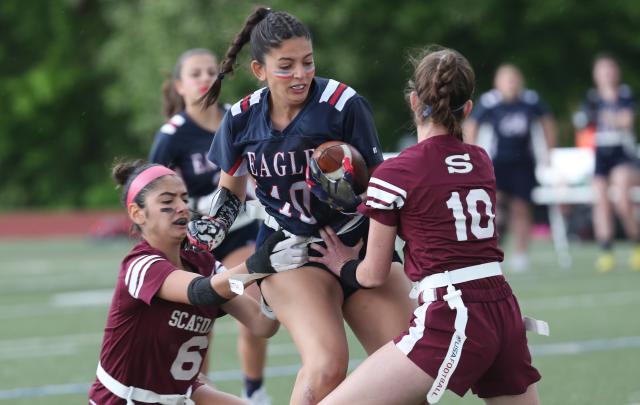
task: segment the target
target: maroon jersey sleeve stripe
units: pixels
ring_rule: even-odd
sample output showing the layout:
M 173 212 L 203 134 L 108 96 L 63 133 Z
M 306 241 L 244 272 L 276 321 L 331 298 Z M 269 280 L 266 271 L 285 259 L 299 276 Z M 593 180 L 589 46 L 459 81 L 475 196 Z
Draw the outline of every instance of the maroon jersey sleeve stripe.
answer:
M 383 186 L 379 184 L 370 183 L 368 187 L 372 189 L 372 192 L 380 191 L 386 193 L 393 195 L 394 199 L 400 199 L 405 202 L 406 198 L 402 194 L 397 191 Z
M 373 202 L 386 207 L 393 208 L 394 202 L 394 201 L 388 202 L 390 201 L 386 201 L 373 197 L 368 197 L 367 200 L 367 206 L 372 206 L 368 203 L 371 202 Z
M 399 210 L 386 210 L 374 208 L 369 207 L 363 204 L 358 207 L 358 211 L 365 216 L 369 217 L 371 219 L 381 223 L 388 226 L 397 226 L 399 222 Z

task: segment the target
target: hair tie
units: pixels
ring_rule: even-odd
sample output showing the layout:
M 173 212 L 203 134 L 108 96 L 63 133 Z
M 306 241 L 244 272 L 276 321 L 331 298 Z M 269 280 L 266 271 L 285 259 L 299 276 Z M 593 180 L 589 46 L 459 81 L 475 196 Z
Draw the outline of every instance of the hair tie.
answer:
M 218 78 L 221 82 L 224 79 L 225 75 L 225 73 L 220 73 L 218 74 Z
M 426 105 L 423 110 L 422 113 L 422 117 L 425 118 L 429 117 L 431 114 L 433 110 L 431 106 L 430 105 Z
M 173 170 L 161 165 L 154 165 L 140 172 L 131 183 L 127 193 L 126 206 L 128 207 L 135 199 L 142 189 L 143 189 L 150 183 L 160 177 L 167 175 L 178 175 Z

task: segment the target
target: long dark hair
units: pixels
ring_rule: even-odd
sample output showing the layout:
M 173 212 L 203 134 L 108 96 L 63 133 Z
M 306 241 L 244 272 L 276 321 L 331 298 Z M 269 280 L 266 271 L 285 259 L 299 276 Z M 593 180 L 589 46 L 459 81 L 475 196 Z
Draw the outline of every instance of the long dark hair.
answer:
M 279 48 L 284 40 L 303 37 L 311 41 L 311 34 L 308 28 L 294 16 L 288 13 L 279 11 L 272 11 L 268 8 L 260 6 L 256 8 L 252 14 L 248 16 L 242 28 L 234 38 L 226 52 L 220 67 L 218 76 L 206 94 L 202 97 L 203 107 L 208 107 L 215 103 L 219 96 L 221 89 L 222 79 L 227 75 L 233 74 L 234 66 L 237 56 L 245 44 L 250 42 L 252 59 L 264 64 L 264 55 L 274 48 Z

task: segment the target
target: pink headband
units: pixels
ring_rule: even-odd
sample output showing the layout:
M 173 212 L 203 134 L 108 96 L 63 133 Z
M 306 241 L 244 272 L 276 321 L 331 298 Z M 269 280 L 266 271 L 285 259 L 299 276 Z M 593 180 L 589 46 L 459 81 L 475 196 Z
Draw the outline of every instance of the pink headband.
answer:
M 144 170 L 139 174 L 136 177 L 132 182 L 127 193 L 126 206 L 132 203 L 140 191 L 150 183 L 160 177 L 167 175 L 177 175 L 174 171 L 164 166 L 159 165 L 155 165 Z

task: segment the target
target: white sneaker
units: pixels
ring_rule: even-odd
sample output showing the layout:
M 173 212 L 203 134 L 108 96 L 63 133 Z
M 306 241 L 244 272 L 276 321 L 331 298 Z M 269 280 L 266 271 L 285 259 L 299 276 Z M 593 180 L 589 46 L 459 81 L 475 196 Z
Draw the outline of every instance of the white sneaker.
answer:
M 264 384 L 262 387 L 252 393 L 251 398 L 247 396 L 244 388 L 242 391 L 242 399 L 246 400 L 252 405 L 271 405 L 271 400 L 266 391 Z

